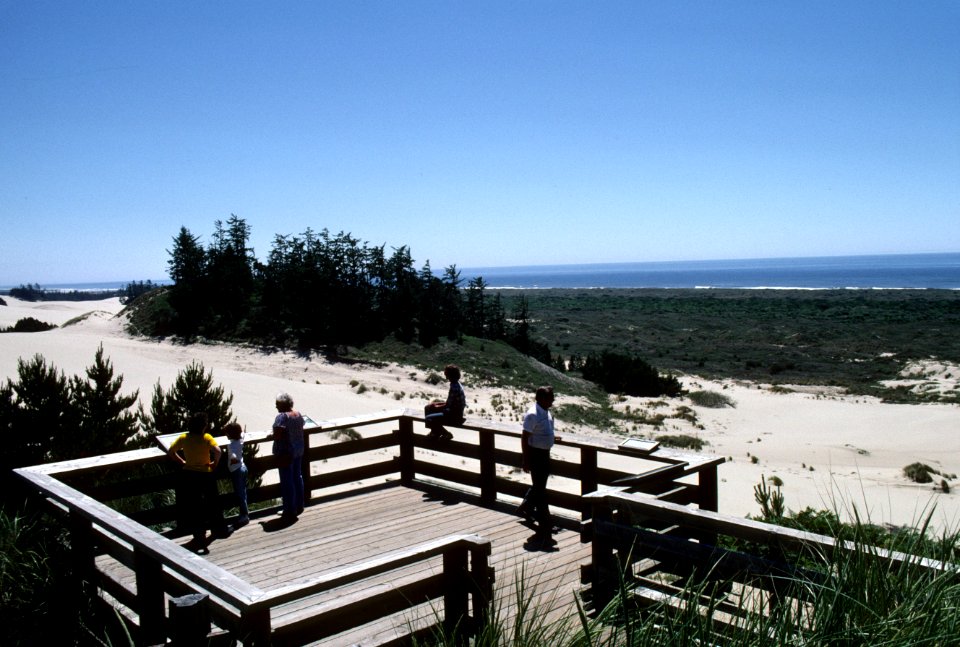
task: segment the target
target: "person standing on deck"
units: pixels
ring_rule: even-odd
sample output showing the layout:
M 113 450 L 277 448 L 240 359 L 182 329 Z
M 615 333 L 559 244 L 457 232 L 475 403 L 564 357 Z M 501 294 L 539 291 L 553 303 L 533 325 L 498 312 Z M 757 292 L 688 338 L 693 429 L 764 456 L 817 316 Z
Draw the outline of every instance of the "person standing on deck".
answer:
M 524 414 L 521 441 L 523 471 L 531 474 L 532 484 L 517 511 L 520 516 L 536 521 L 538 539 L 545 541 L 552 541 L 552 521 L 547 502 L 546 486 L 550 471 L 550 451 L 555 442 L 554 419 L 549 411 L 554 401 L 554 394 L 552 386 L 540 386 L 536 392 L 534 405 Z
M 171 443 L 168 453 L 169 457 L 181 467 L 177 492 L 177 504 L 182 510 L 181 518 L 185 519 L 188 530 L 192 535 L 191 548 L 202 548 L 206 538 L 206 527 L 211 524 L 215 537 L 229 537 L 230 529 L 225 522 L 218 500 L 217 480 L 214 471 L 218 464 L 222 453 L 214 438 L 208 433 L 210 428 L 208 415 L 202 411 L 191 414 L 187 424 L 187 433 L 181 434 Z
M 292 523 L 304 511 L 304 486 L 302 468 L 302 459 L 304 452 L 304 420 L 301 414 L 293 408 L 294 402 L 288 393 L 279 393 L 276 398 L 276 408 L 278 413 L 273 423 L 273 435 L 274 439 L 272 451 L 273 455 L 278 457 L 278 470 L 280 481 L 283 519 Z

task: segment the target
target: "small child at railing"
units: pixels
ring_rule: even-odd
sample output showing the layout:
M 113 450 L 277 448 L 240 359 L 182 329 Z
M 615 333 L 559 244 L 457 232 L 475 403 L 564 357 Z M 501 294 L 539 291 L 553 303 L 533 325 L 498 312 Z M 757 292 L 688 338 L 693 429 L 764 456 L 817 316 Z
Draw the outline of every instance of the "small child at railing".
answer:
M 224 432 L 230 441 L 228 449 L 228 467 L 235 494 L 238 499 L 239 515 L 234 524 L 234 529 L 249 524 L 249 517 L 246 486 L 248 470 L 243 460 L 243 431 L 239 423 L 233 422 L 224 426 Z

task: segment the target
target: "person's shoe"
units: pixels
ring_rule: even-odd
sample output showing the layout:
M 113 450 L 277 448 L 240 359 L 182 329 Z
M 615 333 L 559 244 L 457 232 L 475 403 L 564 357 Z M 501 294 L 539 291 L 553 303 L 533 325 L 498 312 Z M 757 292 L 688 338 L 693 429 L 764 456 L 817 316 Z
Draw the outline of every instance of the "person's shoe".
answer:
M 232 535 L 233 529 L 229 525 L 219 528 L 212 533 L 213 537 L 219 539 L 225 539 Z
M 453 434 L 445 429 L 440 432 L 439 437 L 442 440 L 450 440 L 453 438 Z
M 235 529 L 242 527 L 249 524 L 249 516 L 241 516 L 233 524 Z

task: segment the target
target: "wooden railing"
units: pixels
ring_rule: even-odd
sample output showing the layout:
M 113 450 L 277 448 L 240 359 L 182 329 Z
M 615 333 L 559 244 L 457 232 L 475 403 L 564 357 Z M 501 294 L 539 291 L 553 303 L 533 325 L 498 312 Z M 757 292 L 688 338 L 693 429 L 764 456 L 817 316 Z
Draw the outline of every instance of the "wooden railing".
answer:
M 697 603 L 697 599 L 680 592 L 692 584 L 692 591 L 708 580 L 729 593 L 734 585 L 762 591 L 768 605 L 785 604 L 788 598 L 803 602 L 810 588 L 796 585 L 801 582 L 815 583 L 823 579 L 823 574 L 805 565 L 797 556 L 828 556 L 838 552 L 852 552 L 885 562 L 885 567 L 896 570 L 905 565 L 960 579 L 960 569 L 958 565 L 835 539 L 830 537 L 675 504 L 652 497 L 617 491 L 594 492 L 583 498 L 593 506 L 593 516 L 583 527 L 585 538 L 591 542 L 592 558 L 590 564 L 584 567 L 583 580 L 591 584 L 591 598 L 594 609 L 601 609 L 626 587 L 629 594 L 659 605 L 671 598 L 676 605 Z M 700 601 L 714 612 L 713 621 L 718 625 L 749 612 L 741 597 L 733 596 L 726 603 L 714 588 L 712 599 Z M 720 547 L 719 537 L 746 542 L 763 551 L 740 552 Z
M 166 624 L 166 598 L 200 592 L 209 596 L 208 612 L 215 625 L 246 645 L 295 644 L 318 639 L 404 609 L 410 600 L 443 599 L 443 623 L 452 630 L 474 631 L 486 622 L 494 578 L 489 566 L 490 542 L 475 535 L 455 535 L 386 554 L 360 564 L 352 565 L 314 579 L 266 591 L 249 584 L 207 560 L 47 475 L 27 469 L 18 471 L 64 519 L 69 528 L 78 588 L 93 585 L 99 592 L 106 593 L 137 619 L 137 644 L 163 643 L 174 629 Z M 311 616 L 279 628 L 271 628 L 271 612 L 282 605 L 307 599 L 330 590 L 442 556 L 442 573 L 389 588 L 389 595 L 366 592 L 362 599 L 351 601 L 336 600 L 315 608 Z M 137 583 L 133 591 L 97 568 L 96 555 L 107 554 L 134 572 Z
M 271 627 L 270 614 L 277 606 L 420 561 L 443 556 L 443 573 L 408 584 L 400 599 L 444 598 L 444 623 L 472 632 L 484 623 L 494 580 L 488 564 L 490 542 L 473 535 L 453 536 L 385 555 L 308 582 L 268 591 L 254 587 L 163 536 L 177 515 L 172 495 L 175 471 L 163 452 L 154 448 L 19 469 L 15 472 L 62 517 L 70 532 L 80 585 L 111 596 L 137 623 L 140 644 L 162 641 L 170 632 L 165 599 L 197 592 L 209 595 L 210 614 L 215 625 L 248 645 L 318 639 L 349 621 L 355 626 L 396 611 L 383 597 L 318 608 L 313 615 L 282 627 Z M 498 474 L 498 468 L 517 471 L 521 463 L 519 426 L 469 419 L 453 441 L 434 441 L 413 430 L 423 419 L 419 411 L 400 409 L 379 414 L 326 421 L 307 431 L 304 471 L 308 499 L 334 488 L 372 479 L 398 478 L 405 486 L 446 485 L 475 491 L 480 504 L 504 504 L 503 498 L 523 496 L 527 483 Z M 557 450 L 579 458 L 554 461 L 555 477 L 579 483 L 578 494 L 561 488 L 548 491 L 550 503 L 578 520 L 588 520 L 593 511 L 585 495 L 603 486 L 644 493 L 714 511 L 717 507 L 716 468 L 724 459 L 659 449 L 645 454 L 624 453 L 616 443 L 566 436 L 559 438 Z M 96 566 L 99 554 L 108 554 L 135 574 L 136 586 L 133 592 Z M 277 500 L 278 484 L 250 488 L 248 499 L 253 503 Z M 251 473 L 262 473 L 277 465 L 264 446 L 261 455 L 248 462 Z M 334 442 L 321 442 L 346 429 L 364 429 L 362 437 Z M 366 453 L 363 464 L 338 468 L 332 465 L 338 458 Z M 261 446 L 270 441 L 270 432 L 248 433 L 246 443 Z M 454 466 L 449 457 L 476 462 L 476 470 Z M 608 458 L 635 466 L 632 470 L 606 464 Z M 397 451 L 384 457 L 373 453 L 390 447 Z M 313 464 L 323 464 L 319 474 L 310 475 Z

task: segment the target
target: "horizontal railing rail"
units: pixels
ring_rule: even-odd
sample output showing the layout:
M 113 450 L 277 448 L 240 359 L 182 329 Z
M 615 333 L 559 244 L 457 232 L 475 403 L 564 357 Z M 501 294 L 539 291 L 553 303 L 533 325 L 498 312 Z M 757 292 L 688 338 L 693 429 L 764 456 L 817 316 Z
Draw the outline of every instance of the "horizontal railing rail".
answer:
M 592 519 L 583 524 L 592 546 L 592 558 L 583 579 L 590 582 L 595 606 L 601 608 L 612 599 L 624 582 L 624 573 L 646 559 L 654 565 L 646 567 L 659 575 L 656 580 L 638 578 L 645 583 L 640 588 L 658 600 L 670 594 L 680 597 L 677 585 L 663 585 L 663 573 L 673 573 L 681 585 L 693 576 L 727 584 L 734 581 L 767 591 L 773 603 L 785 596 L 803 600 L 807 589 L 792 584 L 799 581 L 817 582 L 824 577 L 796 555 L 831 556 L 838 552 L 853 552 L 883 561 L 891 570 L 906 566 L 960 580 L 960 565 L 837 539 L 831 537 L 676 504 L 652 497 L 612 489 L 583 496 L 593 507 Z M 720 537 L 764 547 L 765 557 L 721 547 Z
M 423 477 L 478 489 L 483 502 L 492 503 L 502 495 L 521 498 L 528 487 L 525 482 L 498 475 L 498 467 L 518 471 L 521 465 L 520 426 L 470 418 L 458 427 L 477 434 L 477 442 L 451 441 L 437 443 L 414 431 L 414 423 L 423 423 L 422 412 L 411 409 L 397 409 L 378 413 L 316 422 L 316 426 L 305 430 L 306 446 L 303 468 L 308 500 L 314 492 L 369 479 L 399 476 L 406 485 Z M 559 450 L 573 451 L 578 460 L 555 460 L 551 469 L 556 477 L 579 482 L 578 493 L 551 487 L 548 493 L 550 504 L 588 518 L 591 510 L 579 497 L 605 485 L 619 485 L 628 490 L 649 493 L 677 503 L 693 503 L 702 509 L 717 510 L 716 469 L 724 458 L 660 448 L 646 454 L 623 451 L 617 441 L 563 434 L 557 440 Z M 51 474 L 100 501 L 115 502 L 117 508 L 143 524 L 158 526 L 174 522 L 177 513 L 173 502 L 176 468 L 163 452 L 152 448 L 39 466 L 40 472 Z M 258 431 L 245 434 L 245 444 L 261 447 L 258 455 L 247 463 L 253 476 L 264 474 L 277 466 L 276 458 L 269 454 L 272 432 Z M 392 429 L 358 439 L 319 444 L 319 438 L 330 438 L 345 430 L 363 430 L 387 424 Z M 121 501 L 168 490 L 167 502 L 147 509 L 132 509 Z M 248 499 L 253 504 L 279 498 L 279 484 L 272 483 L 248 489 Z M 361 465 L 331 468 L 327 461 L 362 454 L 372 457 Z M 426 453 L 479 461 L 478 470 L 458 467 L 449 461 L 431 459 Z M 633 471 L 600 465 L 604 456 L 635 464 Z M 374 451 L 396 447 L 394 456 L 374 456 Z M 311 465 L 322 464 L 325 468 L 312 475 Z M 230 506 L 230 495 L 223 495 L 224 506 Z M 109 475 L 109 480 L 99 479 L 97 475 Z

